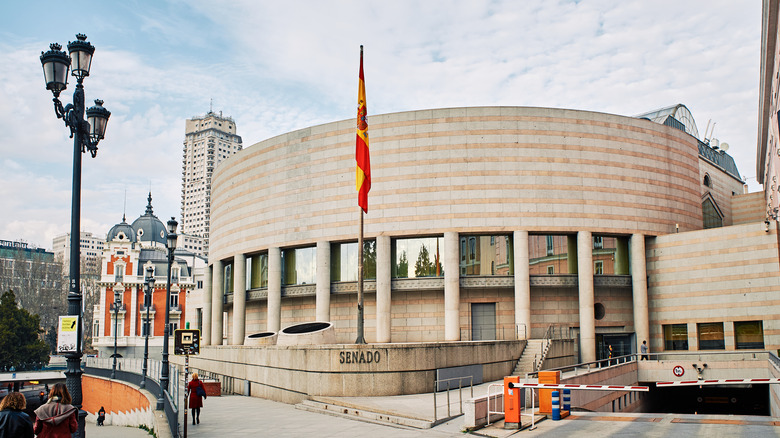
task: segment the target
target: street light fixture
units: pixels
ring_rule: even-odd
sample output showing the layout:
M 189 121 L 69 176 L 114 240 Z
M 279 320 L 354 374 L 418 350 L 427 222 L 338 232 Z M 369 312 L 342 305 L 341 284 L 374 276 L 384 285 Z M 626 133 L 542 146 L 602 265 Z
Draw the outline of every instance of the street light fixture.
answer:
M 173 216 L 167 223 L 168 228 L 167 245 L 168 254 L 167 267 L 167 285 L 165 315 L 165 322 L 163 343 L 162 356 L 162 365 L 160 381 L 160 394 L 157 401 L 157 410 L 164 410 L 164 392 L 168 390 L 169 386 L 168 353 L 168 349 L 170 330 L 169 316 L 170 309 L 171 270 L 178 237 L 176 233 L 178 223 Z
M 78 34 L 76 40 L 68 44 L 69 55 L 61 50 L 62 46 L 56 43 L 51 44 L 49 52 L 42 52 L 40 57 L 47 89 L 52 91 L 56 117 L 63 119 L 74 140 L 73 160 L 72 211 L 71 219 L 69 275 L 70 280 L 68 296 L 68 315 L 81 316 L 82 298 L 80 287 L 79 255 L 80 243 L 81 153 L 89 151 L 92 157 L 96 156 L 98 142 L 103 139 L 110 112 L 102 107 L 102 102 L 96 100 L 96 106 L 87 110 L 89 122 L 84 120 L 85 104 L 83 79 L 89 75 L 92 57 L 95 49 L 86 39 L 86 35 Z M 79 409 L 78 436 L 84 437 L 86 411 L 81 410 L 82 404 L 81 365 L 83 328 L 80 322 L 77 328 L 77 344 L 75 352 L 67 354 L 66 385 L 71 395 L 73 404 Z M 63 106 L 59 98 L 60 93 L 67 89 L 68 69 L 78 80 L 73 96 L 73 103 Z
M 117 359 L 117 350 L 118 328 L 118 319 L 119 307 L 122 301 L 122 293 L 118 290 L 114 290 L 114 317 L 115 321 L 114 328 L 114 343 L 113 364 L 111 376 L 111 380 L 116 378 Z
M 155 281 L 153 274 L 154 271 L 152 266 L 147 266 L 146 270 L 145 285 L 145 295 L 146 319 L 144 323 L 145 331 L 145 335 L 144 356 L 142 370 L 142 380 L 140 384 L 140 388 L 145 388 L 145 384 L 147 373 L 148 352 L 149 334 L 151 326 L 150 321 L 150 309 L 152 302 L 152 297 Z

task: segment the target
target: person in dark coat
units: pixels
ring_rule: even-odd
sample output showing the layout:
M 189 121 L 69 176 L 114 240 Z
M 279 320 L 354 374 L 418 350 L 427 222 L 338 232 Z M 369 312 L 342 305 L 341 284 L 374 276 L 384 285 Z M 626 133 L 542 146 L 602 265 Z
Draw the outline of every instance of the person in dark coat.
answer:
M 103 426 L 106 416 L 106 412 L 103 406 L 102 405 L 100 409 L 98 412 L 97 421 L 97 425 L 99 426 Z
M 34 426 L 34 431 L 38 438 L 71 438 L 71 435 L 78 430 L 77 408 L 70 404 L 72 400 L 70 395 L 64 383 L 58 383 L 53 386 L 49 396 L 49 401 L 34 411 L 37 417 Z
M 0 403 L 0 438 L 33 438 L 33 424 L 28 414 L 22 411 L 26 408 L 26 399 L 24 395 L 20 393 L 9 393 Z
M 203 407 L 203 399 L 207 398 L 205 392 L 205 387 L 202 381 L 198 380 L 198 373 L 192 373 L 192 380 L 188 383 L 187 388 L 189 395 L 189 406 L 192 410 L 192 417 L 193 425 L 199 424 L 199 416 L 201 407 Z M 203 394 L 199 396 L 198 391 Z

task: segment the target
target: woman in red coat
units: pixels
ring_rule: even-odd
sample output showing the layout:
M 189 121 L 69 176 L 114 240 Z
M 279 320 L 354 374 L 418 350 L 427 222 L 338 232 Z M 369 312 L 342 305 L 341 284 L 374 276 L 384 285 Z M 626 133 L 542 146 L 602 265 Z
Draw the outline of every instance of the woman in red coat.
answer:
M 192 410 L 192 417 L 193 425 L 199 424 L 199 420 L 200 410 L 203 405 L 203 399 L 206 398 L 204 383 L 198 379 L 198 373 L 192 373 L 192 379 L 188 384 L 187 389 L 189 393 L 189 406 Z M 200 388 L 201 395 L 198 394 Z
M 72 400 L 65 384 L 58 383 L 53 386 L 49 395 L 49 401 L 34 411 L 37 417 L 34 426 L 34 432 L 38 438 L 70 438 L 72 434 L 78 430 L 77 413 L 77 409 L 70 404 Z

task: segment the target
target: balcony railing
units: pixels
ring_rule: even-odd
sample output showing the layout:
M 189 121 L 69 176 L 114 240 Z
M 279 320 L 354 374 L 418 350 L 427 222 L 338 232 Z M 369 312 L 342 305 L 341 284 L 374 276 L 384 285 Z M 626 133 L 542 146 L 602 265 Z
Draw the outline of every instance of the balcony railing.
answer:
M 110 307 L 110 311 L 113 313 L 114 312 L 124 312 L 126 311 L 126 307 L 125 304 L 121 304 L 117 305 L 116 303 L 112 303 Z
M 147 307 L 149 307 L 149 312 L 154 313 L 155 311 L 155 306 L 156 305 L 152 304 L 149 306 L 147 306 L 142 303 L 139 306 L 139 311 L 141 312 L 145 312 L 147 311 Z

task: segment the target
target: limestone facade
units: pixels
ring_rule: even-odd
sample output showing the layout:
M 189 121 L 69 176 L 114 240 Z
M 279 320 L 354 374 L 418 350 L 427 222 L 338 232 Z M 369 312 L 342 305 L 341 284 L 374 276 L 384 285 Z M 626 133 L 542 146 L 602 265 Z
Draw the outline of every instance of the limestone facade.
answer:
M 764 222 L 751 222 L 753 206 L 739 177 L 709 158 L 724 152 L 708 150 L 706 158 L 700 153 L 703 143 L 683 131 L 639 118 L 564 109 L 513 107 L 478 107 L 405 112 L 370 117 L 372 185 L 365 222 L 365 239 L 372 243 L 374 270 L 365 282 L 365 323 L 368 342 L 460 341 L 474 339 L 478 312 L 492 311 L 488 337 L 504 340 L 544 337 L 554 325 L 578 340 L 580 361 L 604 357 L 612 336 L 628 336 L 631 345 L 622 347 L 634 353 L 645 338 L 653 351 L 664 350 L 663 325 L 679 323 L 761 321 L 766 349 L 780 345 L 774 334 L 777 311 L 760 314 L 762 294 L 780 291 L 777 248 L 773 254 Z M 210 302 L 204 302 L 204 343 L 242 345 L 245 334 L 276 330 L 299 322 L 325 318 L 335 326 L 338 342 L 353 343 L 356 331 L 355 281 L 338 279 L 340 258 L 357 239 L 358 210 L 354 185 L 354 122 L 349 120 L 298 130 L 257 143 L 229 158 L 214 171 L 209 262 Z M 730 313 L 734 301 L 724 298 L 711 302 L 674 301 L 681 288 L 664 289 L 668 282 L 710 269 L 712 274 L 697 279 L 708 290 L 721 290 L 725 280 L 748 296 L 738 317 Z M 425 240 L 428 272 L 410 258 L 407 271 L 399 255 L 409 239 Z M 748 248 L 752 238 L 768 246 L 766 251 L 749 256 L 740 250 L 717 257 L 717 263 L 705 256 L 709 246 L 704 236 L 719 248 Z M 677 239 L 684 262 L 667 268 L 657 251 Z M 724 227 L 704 230 L 703 201 L 715 205 Z M 752 276 L 739 274 L 748 269 L 765 282 L 760 291 L 752 287 Z M 724 343 L 737 348 L 726 327 Z M 303 258 L 312 262 L 306 269 L 294 267 Z M 479 255 L 489 246 L 495 253 L 489 257 Z M 478 262 L 484 266 L 474 274 L 469 269 Z M 537 249 L 546 247 L 548 253 L 536 256 Z

